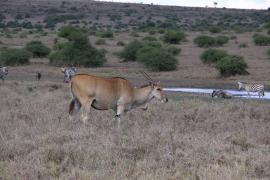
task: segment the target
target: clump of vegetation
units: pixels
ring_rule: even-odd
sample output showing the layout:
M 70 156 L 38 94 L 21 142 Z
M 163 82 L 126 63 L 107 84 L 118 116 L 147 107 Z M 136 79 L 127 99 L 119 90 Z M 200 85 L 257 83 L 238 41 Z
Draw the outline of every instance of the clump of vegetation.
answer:
M 31 58 L 31 53 L 24 49 L 1 49 L 0 52 L 0 63 L 1 65 L 12 66 L 28 64 L 29 62 L 30 56 Z
M 151 36 L 147 36 L 142 39 L 145 41 L 157 41 L 157 38 Z
M 227 36 L 221 36 L 213 37 L 204 35 L 200 35 L 202 36 L 199 36 L 194 39 L 194 43 L 196 44 L 200 47 L 204 47 L 205 48 L 210 47 L 221 46 L 227 43 L 228 43 L 229 39 Z
M 174 46 L 169 46 L 166 48 L 168 52 L 174 55 L 178 55 L 181 51 L 181 49 Z
M 216 45 L 218 46 L 222 46 L 227 43 L 228 43 L 229 39 L 227 36 L 217 36 L 216 39 Z
M 242 44 L 239 44 L 239 48 L 244 48 L 248 47 L 248 44 L 244 43 L 240 43 Z
M 180 31 L 179 31 L 172 30 L 168 31 L 164 34 L 163 39 L 164 42 L 173 44 L 177 44 L 181 41 L 185 39 L 185 35 L 184 32 Z
M 149 46 L 146 45 L 139 50 L 136 55 L 137 59 L 145 65 L 145 67 L 151 70 L 156 71 L 166 71 L 175 70 L 177 67 L 178 62 L 176 58 L 169 52 L 166 49 L 157 47 Z
M 254 34 L 253 36 L 253 40 L 255 44 L 261 46 L 265 46 L 270 45 L 270 37 L 265 35 L 259 34 Z
M 226 51 L 225 50 L 217 49 L 209 49 L 207 50 L 206 50 L 201 54 L 200 59 L 201 59 L 203 63 L 209 63 L 207 64 L 216 63 L 226 56 L 228 55 Z
M 135 61 L 136 59 L 136 54 L 139 49 L 142 48 L 143 44 L 140 42 L 136 40 L 135 40 L 131 42 L 124 47 L 123 51 L 121 51 L 119 55 L 120 57 L 121 58 L 122 58 L 124 62 L 129 61 Z
M 94 43 L 97 45 L 102 45 L 106 44 L 106 41 L 103 39 L 99 39 Z
M 194 39 L 194 43 L 198 45 L 199 47 L 203 47 L 207 48 L 208 47 L 212 47 L 216 45 L 216 40 L 215 38 L 210 36 L 202 35 L 203 36 L 199 36 Z
M 57 43 L 54 48 L 54 49 L 49 56 L 50 62 L 51 64 L 56 65 L 80 65 L 88 67 L 94 67 L 103 65 L 106 60 L 105 57 L 104 52 L 100 51 L 96 49 L 90 44 L 86 35 L 79 29 L 72 26 L 66 26 L 62 28 L 61 28 L 59 33 L 58 35 L 63 38 L 67 38 L 68 42 L 62 43 Z
M 105 32 L 98 33 L 98 36 L 102 38 L 113 38 L 114 36 L 113 32 L 107 31 Z
M 209 28 L 209 31 L 212 33 L 219 33 L 223 30 L 219 27 L 217 26 L 213 26 Z
M 247 70 L 246 70 L 248 66 L 247 66 L 246 62 L 245 62 L 243 57 L 235 55 L 227 55 L 217 62 L 216 68 L 217 68 L 222 76 L 228 76 L 240 74 L 238 75 L 244 75 L 248 74 Z
M 267 52 L 267 54 L 270 59 L 270 49 L 267 49 L 266 54 Z
M 131 42 L 125 46 L 124 50 L 119 53 L 120 57 L 124 59 L 123 61 L 138 61 L 144 64 L 146 68 L 147 68 L 154 71 L 164 71 L 175 70 L 177 67 L 178 61 L 174 56 L 180 53 L 181 49 L 171 46 L 167 47 L 163 47 L 161 43 L 157 41 L 138 41 L 136 40 Z
M 122 41 L 118 41 L 117 44 L 119 46 L 124 46 L 126 44 Z
M 40 41 L 32 41 L 28 43 L 27 43 L 25 47 L 25 49 L 33 54 L 33 57 L 45 57 L 49 55 L 50 51 L 51 50 Z

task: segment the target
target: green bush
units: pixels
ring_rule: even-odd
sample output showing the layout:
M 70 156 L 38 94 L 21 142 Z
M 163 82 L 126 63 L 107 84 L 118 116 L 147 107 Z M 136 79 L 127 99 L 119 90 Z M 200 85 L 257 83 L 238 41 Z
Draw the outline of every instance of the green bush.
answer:
M 199 47 L 203 47 L 207 48 L 208 47 L 212 47 L 216 45 L 216 39 L 213 37 L 204 35 L 200 35 L 202 36 L 199 36 L 194 39 L 194 43 L 198 45 Z
M 157 41 L 157 38 L 151 36 L 147 36 L 145 37 L 141 40 L 148 41 Z
M 216 42 L 217 46 L 221 46 L 227 43 L 228 43 L 229 39 L 227 36 L 217 36 L 216 38 Z
M 270 49 L 267 49 L 266 54 L 267 52 L 267 54 L 270 59 Z
M 112 32 L 108 31 L 106 32 L 104 32 L 98 33 L 98 36 L 102 38 L 113 38 L 114 36 L 114 34 Z
M 99 39 L 94 43 L 97 45 L 102 45 L 106 44 L 106 41 L 103 39 Z
M 133 41 L 128 44 L 124 47 L 123 51 L 121 51 L 119 55 L 120 55 L 121 59 L 122 57 L 124 62 L 127 61 L 135 61 L 136 59 L 136 54 L 139 49 L 142 48 L 143 44 L 140 42 L 136 40 L 134 41 Z
M 50 49 L 41 42 L 39 41 L 32 41 L 28 43 L 27 43 L 25 47 L 25 49 L 33 54 L 33 57 L 45 57 L 49 55 L 50 51 Z
M 209 50 L 205 50 L 200 56 L 200 60 L 201 59 L 203 63 L 209 63 L 207 64 L 216 63 L 219 61 L 224 57 L 228 55 L 226 51 L 225 50 L 217 49 L 207 49 Z
M 241 45 L 240 43 L 238 47 L 241 48 L 245 48 L 249 46 L 245 43 L 241 43 Z
M 119 46 L 124 46 L 126 44 L 122 41 L 118 41 L 117 44 Z
M 248 67 L 243 57 L 235 55 L 229 55 L 222 58 L 222 59 L 218 61 L 216 67 L 219 71 L 222 76 L 226 76 L 237 75 L 237 74 L 242 75 L 248 74 L 248 72 L 246 70 L 247 66 Z
M 265 46 L 270 45 L 270 37 L 265 35 L 259 34 L 254 34 L 253 36 L 253 40 L 255 44 L 261 46 Z
M 181 51 L 181 49 L 174 46 L 169 46 L 166 48 L 168 52 L 174 55 L 178 55 Z
M 270 35 L 270 29 L 268 29 L 267 32 L 268 35 Z
M 221 28 L 217 26 L 212 26 L 214 27 L 210 27 L 209 30 L 211 33 L 219 33 L 223 30 Z
M 12 66 L 28 64 L 29 62 L 30 56 L 31 58 L 31 53 L 24 49 L 1 49 L 0 52 L 0 63 L 1 65 Z
M 168 31 L 164 34 L 163 39 L 164 42 L 173 44 L 177 44 L 181 41 L 185 39 L 185 34 L 183 32 L 179 31 L 169 30 L 171 31 Z
M 138 51 L 136 56 L 138 60 L 138 61 L 142 62 L 145 66 L 147 68 L 154 71 L 167 71 L 174 70 L 177 68 L 178 60 L 170 53 L 165 49 L 163 48 L 154 47 L 150 46 L 144 46 Z
M 59 66 L 62 65 L 82 65 L 88 67 L 94 66 L 94 67 L 103 65 L 106 60 L 105 57 L 104 53 L 101 51 L 96 49 L 89 43 L 88 38 L 80 29 L 71 26 L 67 26 L 60 29 L 59 36 L 68 39 L 69 41 L 65 43 L 57 43 L 54 48 L 54 49 L 49 56 L 50 62 L 51 64 Z

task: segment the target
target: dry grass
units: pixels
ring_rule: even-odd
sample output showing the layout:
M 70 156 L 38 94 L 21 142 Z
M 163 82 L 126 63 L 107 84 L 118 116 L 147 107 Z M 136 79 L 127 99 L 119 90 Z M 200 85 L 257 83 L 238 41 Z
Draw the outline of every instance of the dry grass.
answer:
M 67 115 L 67 109 L 69 97 L 68 85 L 64 84 L 48 82 L 28 82 L 9 81 L 0 85 L 1 98 L 0 103 L 0 175 L 1 179 L 197 179 L 270 179 L 270 155 L 269 151 L 270 145 L 270 120 L 269 103 L 264 101 L 216 100 L 205 98 L 178 96 L 174 94 L 170 95 L 170 101 L 164 105 L 154 101 L 147 111 L 136 110 L 129 113 L 122 118 L 121 130 L 117 131 L 116 124 L 112 119 L 113 111 L 99 111 L 91 110 L 89 124 L 85 126 L 76 117 L 71 122 Z

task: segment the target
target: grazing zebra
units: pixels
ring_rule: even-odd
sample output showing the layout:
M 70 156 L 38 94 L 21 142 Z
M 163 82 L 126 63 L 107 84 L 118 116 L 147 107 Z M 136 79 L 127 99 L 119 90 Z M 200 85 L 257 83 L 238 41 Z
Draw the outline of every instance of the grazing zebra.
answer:
M 75 75 L 77 70 L 75 67 L 64 67 L 66 68 L 61 68 L 62 72 L 63 74 L 64 72 L 64 82 L 68 83 L 70 81 L 71 77 Z
M 42 76 L 40 72 L 37 72 L 35 77 L 37 81 L 38 80 L 39 81 L 40 80 Z
M 2 80 L 3 81 L 4 81 L 6 76 L 8 75 L 8 71 L 7 67 L 0 67 L 0 77 Z
M 211 93 L 212 98 L 217 97 L 219 98 L 230 99 L 232 98 L 232 95 L 229 93 L 223 90 L 213 90 L 212 95 Z
M 250 84 L 242 82 L 238 82 L 239 90 L 244 89 L 246 92 L 247 90 L 247 92 L 250 97 L 250 92 L 258 92 L 258 95 L 259 97 L 264 96 L 264 85 L 262 84 Z

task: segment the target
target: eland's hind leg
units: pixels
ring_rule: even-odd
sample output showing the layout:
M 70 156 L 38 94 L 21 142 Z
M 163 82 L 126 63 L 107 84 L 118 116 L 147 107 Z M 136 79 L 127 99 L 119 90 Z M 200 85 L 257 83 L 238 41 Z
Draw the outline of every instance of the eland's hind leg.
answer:
M 90 109 L 91 105 L 93 101 L 93 99 L 87 99 L 89 100 L 85 100 L 82 104 L 81 113 L 81 120 L 82 120 L 84 124 L 86 124 L 88 119 L 88 112 Z

